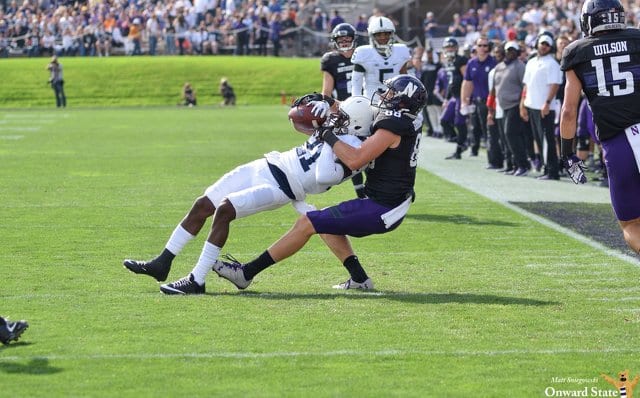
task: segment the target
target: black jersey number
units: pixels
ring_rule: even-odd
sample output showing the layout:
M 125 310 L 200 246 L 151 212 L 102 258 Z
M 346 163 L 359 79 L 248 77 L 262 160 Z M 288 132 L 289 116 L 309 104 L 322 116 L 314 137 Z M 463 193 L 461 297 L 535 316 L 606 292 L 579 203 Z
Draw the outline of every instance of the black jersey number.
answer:
M 623 81 L 623 84 L 611 84 L 611 91 L 607 87 L 607 77 L 605 73 L 604 59 L 595 59 L 591 61 L 591 65 L 595 68 L 598 87 L 598 96 L 608 97 L 611 96 L 622 96 L 632 94 L 634 91 L 634 84 L 633 73 L 630 71 L 620 71 L 620 65 L 624 63 L 630 62 L 630 55 L 622 55 L 620 56 L 613 56 L 609 58 L 611 66 L 611 76 L 612 80 L 610 83 Z
M 384 83 L 385 79 L 386 81 L 385 75 L 386 75 L 390 77 L 393 77 L 389 75 L 395 75 L 394 71 L 392 68 L 389 68 L 385 69 L 379 69 L 379 79 L 380 83 Z

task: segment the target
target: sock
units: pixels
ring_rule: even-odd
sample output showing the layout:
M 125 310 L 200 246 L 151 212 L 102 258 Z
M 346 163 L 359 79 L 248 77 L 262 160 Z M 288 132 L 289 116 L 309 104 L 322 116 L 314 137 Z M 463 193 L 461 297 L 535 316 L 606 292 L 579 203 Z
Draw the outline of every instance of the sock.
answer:
M 353 255 L 346 258 L 343 264 L 348 271 L 353 281 L 358 283 L 362 283 L 368 279 L 368 277 L 365 271 L 362 267 L 356 255 Z
M 194 277 L 194 280 L 200 285 L 204 285 L 207 274 L 210 272 L 217 259 L 218 259 L 221 248 L 218 247 L 207 241 L 205 243 L 198 261 L 196 265 L 193 269 L 191 273 Z
M 178 225 L 173 232 L 166 245 L 165 248 L 175 255 L 178 255 L 187 243 L 195 237 L 187 231 L 180 225 Z
M 275 262 L 267 251 L 266 251 L 259 256 L 259 257 L 252 261 L 244 265 L 243 269 L 245 280 L 252 280 L 256 275 L 275 263 Z
M 161 254 L 155 259 L 152 261 L 154 262 L 162 264 L 171 266 L 172 261 L 175 257 L 175 255 L 167 249 L 165 248 Z

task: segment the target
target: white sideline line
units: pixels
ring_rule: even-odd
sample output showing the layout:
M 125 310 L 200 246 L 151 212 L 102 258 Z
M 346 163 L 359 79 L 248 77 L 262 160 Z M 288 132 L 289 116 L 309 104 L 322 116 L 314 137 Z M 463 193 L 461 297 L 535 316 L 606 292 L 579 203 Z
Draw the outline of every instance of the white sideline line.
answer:
M 12 356 L 0 357 L 0 362 L 10 362 L 42 359 L 60 361 L 69 360 L 73 361 L 84 360 L 119 360 L 123 359 L 142 360 L 188 358 L 195 359 L 212 359 L 217 358 L 240 359 L 246 359 L 302 357 L 351 357 L 356 356 L 371 357 L 406 356 L 445 356 L 462 357 L 526 355 L 553 355 L 576 354 L 610 354 L 614 353 L 625 354 L 635 354 L 640 353 L 640 349 L 626 348 L 622 349 L 551 349 L 529 350 L 516 349 L 512 350 L 461 351 L 429 350 L 390 350 L 370 351 L 344 350 L 321 352 L 266 352 L 262 353 L 244 352 L 179 353 L 135 354 L 106 354 L 84 355 L 55 355 L 33 356 Z
M 473 158 L 465 157 L 459 161 L 443 160 L 446 155 L 453 151 L 455 145 L 445 143 L 441 140 L 428 138 L 423 140 L 419 161 L 420 167 L 464 189 L 478 194 L 492 201 L 503 205 L 530 219 L 561 233 L 571 237 L 604 253 L 635 266 L 640 266 L 640 259 L 609 248 L 595 241 L 547 219 L 527 211 L 508 202 L 511 201 L 564 201 L 577 197 L 586 202 L 597 203 L 610 203 L 608 197 L 608 190 L 584 185 L 575 185 L 566 181 L 539 181 L 532 178 L 511 177 L 489 172 L 484 169 L 485 161 L 481 156 Z

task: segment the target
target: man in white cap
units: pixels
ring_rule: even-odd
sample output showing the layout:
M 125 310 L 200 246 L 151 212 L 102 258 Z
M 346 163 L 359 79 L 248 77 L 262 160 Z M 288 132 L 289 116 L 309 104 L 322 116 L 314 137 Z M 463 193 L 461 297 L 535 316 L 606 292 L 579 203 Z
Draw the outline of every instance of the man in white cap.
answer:
M 520 105 L 521 117 L 530 124 L 538 154 L 542 157 L 546 140 L 546 154 L 544 161 L 544 174 L 537 178 L 547 180 L 559 180 L 559 165 L 554 133 L 555 129 L 554 119 L 555 121 L 556 110 L 559 106 L 556 99 L 556 94 L 563 78 L 559 63 L 554 58 L 555 49 L 554 48 L 555 42 L 550 33 L 545 32 L 539 35 L 536 42 L 537 55 L 527 62 L 523 80 L 524 84 L 524 91 Z M 534 161 L 542 161 L 542 159 L 534 159 Z

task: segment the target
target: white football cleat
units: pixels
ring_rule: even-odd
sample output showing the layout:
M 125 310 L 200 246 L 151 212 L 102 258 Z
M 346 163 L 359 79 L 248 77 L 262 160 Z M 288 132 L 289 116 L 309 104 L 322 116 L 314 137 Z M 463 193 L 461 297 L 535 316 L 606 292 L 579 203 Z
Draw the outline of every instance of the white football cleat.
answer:
M 235 285 L 238 289 L 243 290 L 251 284 L 252 280 L 246 280 L 244 276 L 243 265 L 230 255 L 227 255 L 223 257 L 230 261 L 217 260 L 212 269 L 217 273 L 219 277 L 226 279 Z
M 356 282 L 351 279 L 337 285 L 331 286 L 335 289 L 346 290 L 350 289 L 369 290 L 374 290 L 374 285 L 371 279 L 367 278 L 364 282 L 360 283 Z

